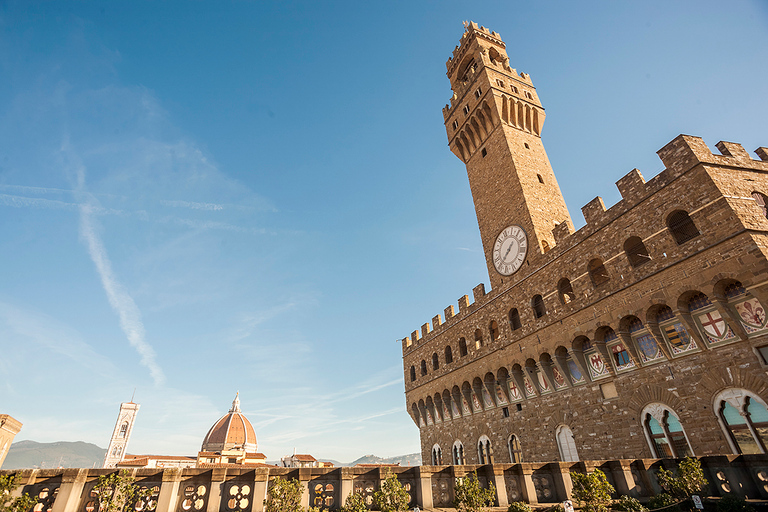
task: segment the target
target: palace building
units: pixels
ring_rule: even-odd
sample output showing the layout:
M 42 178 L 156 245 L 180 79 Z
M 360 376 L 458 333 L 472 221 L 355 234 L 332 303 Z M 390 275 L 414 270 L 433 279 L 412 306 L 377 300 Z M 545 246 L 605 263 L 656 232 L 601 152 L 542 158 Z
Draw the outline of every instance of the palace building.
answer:
M 768 303 L 768 148 L 758 148 L 754 159 L 739 144 L 719 141 L 715 155 L 700 138 L 681 134 L 657 152 L 666 169 L 647 182 L 636 168 L 616 182 L 623 199 L 607 209 L 599 196 L 581 209 L 587 224 L 576 232 L 541 139 L 545 113 L 530 76 L 512 68 L 500 35 L 470 22 L 446 67 L 453 95 L 443 111 L 450 149 L 466 166 L 492 290 L 478 284 L 470 298 L 466 295 L 402 341 L 407 408 L 420 430 L 422 461 L 436 465 L 653 458 L 768 452 L 768 329 L 765 308 Z

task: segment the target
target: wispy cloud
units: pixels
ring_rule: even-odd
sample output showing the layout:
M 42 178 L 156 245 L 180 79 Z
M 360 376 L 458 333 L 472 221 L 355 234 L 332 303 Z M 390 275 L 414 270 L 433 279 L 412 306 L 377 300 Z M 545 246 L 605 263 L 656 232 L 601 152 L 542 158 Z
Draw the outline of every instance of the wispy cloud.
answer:
M 224 210 L 224 206 L 220 204 L 210 203 L 205 203 L 195 202 L 176 200 L 162 200 L 161 204 L 167 206 L 185 208 L 197 210 L 216 211 Z
M 155 385 L 162 385 L 165 380 L 164 374 L 156 359 L 155 351 L 146 340 L 146 334 L 140 311 L 134 300 L 115 276 L 109 256 L 96 228 L 95 212 L 100 208 L 96 202 L 95 198 L 85 191 L 85 168 L 69 147 L 69 143 L 65 142 L 62 149 L 65 155 L 74 161 L 74 177 L 76 181 L 76 189 L 81 200 L 79 205 L 80 219 L 80 236 L 87 246 L 89 254 L 95 266 L 111 307 L 118 315 L 121 328 L 130 343 L 141 357 L 141 362 L 149 371 Z

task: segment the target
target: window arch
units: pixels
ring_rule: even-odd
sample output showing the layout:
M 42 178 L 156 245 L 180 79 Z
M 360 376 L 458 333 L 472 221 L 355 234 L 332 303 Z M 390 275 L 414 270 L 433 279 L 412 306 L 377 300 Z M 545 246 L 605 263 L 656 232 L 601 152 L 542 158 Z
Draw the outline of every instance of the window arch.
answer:
M 458 440 L 454 442 L 452 450 L 452 459 L 453 465 L 464 465 L 465 463 L 464 452 L 464 448 L 462 443 Z
M 513 463 L 522 463 L 522 452 L 520 443 L 518 437 L 515 435 L 510 435 L 508 442 L 508 447 L 510 455 L 510 461 Z
M 438 370 L 439 368 L 439 359 L 437 353 L 433 353 L 432 360 L 432 364 L 433 370 Z
M 492 452 L 491 441 L 485 434 L 479 438 L 477 446 L 479 464 L 493 464 L 493 454 Z
M 715 400 L 715 406 L 721 426 L 727 435 L 730 447 L 734 453 L 747 454 L 755 454 L 768 453 L 768 410 L 764 401 L 754 394 L 745 390 L 732 388 L 719 393 Z
M 459 346 L 460 356 L 463 357 L 467 355 L 468 353 L 467 347 L 466 340 L 463 336 L 459 341 Z
M 497 323 L 494 319 L 490 324 L 489 329 L 490 333 L 491 341 L 496 341 L 499 337 L 499 328 Z
M 427 367 L 426 362 L 427 361 L 423 360 L 421 362 L 421 375 L 423 376 L 427 375 Z
M 768 197 L 760 192 L 754 191 L 751 195 L 760 209 L 764 217 L 768 218 L 768 209 L 766 205 L 768 204 Z
M 531 302 L 531 306 L 533 310 L 535 318 L 540 318 L 546 315 L 546 308 L 543 299 L 542 295 L 535 295 Z
M 445 363 L 448 364 L 453 362 L 452 350 L 450 345 L 447 345 L 445 349 Z
M 480 329 L 476 329 L 474 333 L 475 346 L 476 350 L 483 346 L 483 339 L 482 332 Z
M 542 240 L 542 253 L 547 253 L 550 249 L 549 243 L 545 240 Z
M 609 281 L 610 277 L 606 269 L 602 260 L 598 258 L 593 258 L 588 264 L 588 272 L 592 281 L 593 286 L 597 287 Z
M 650 260 L 651 258 L 647 249 L 642 240 L 636 236 L 632 236 L 626 240 L 623 247 L 629 262 L 632 267 L 638 267 Z
M 678 245 L 680 245 L 698 236 L 700 233 L 694 222 L 686 211 L 682 210 L 676 210 L 667 217 L 667 227 Z
M 558 284 L 558 292 L 559 298 L 562 304 L 567 304 L 575 300 L 576 296 L 573 290 L 570 280 L 566 278 L 562 278 Z
M 442 453 L 439 444 L 435 444 L 432 449 L 432 465 L 442 465 Z
M 121 425 L 119 433 L 119 437 L 123 438 L 126 437 L 128 428 L 128 422 L 125 422 Z
M 415 366 L 412 365 L 410 368 L 410 378 L 412 382 L 416 380 L 416 371 Z
M 693 452 L 688 441 L 687 436 L 677 415 L 668 407 L 660 403 L 654 403 L 645 407 L 641 415 L 645 433 L 653 455 L 658 458 L 681 458 L 692 456 Z
M 512 331 L 522 328 L 519 312 L 516 308 L 512 308 L 508 314 L 510 327 Z
M 557 428 L 556 437 L 561 459 L 563 462 L 574 462 L 579 460 L 574 438 L 572 431 L 567 425 L 561 425 Z

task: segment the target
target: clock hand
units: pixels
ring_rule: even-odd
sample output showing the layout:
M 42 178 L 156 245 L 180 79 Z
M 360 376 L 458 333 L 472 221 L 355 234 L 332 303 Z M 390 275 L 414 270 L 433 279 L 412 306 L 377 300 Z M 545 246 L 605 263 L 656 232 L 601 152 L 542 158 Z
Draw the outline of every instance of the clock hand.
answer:
M 511 250 L 514 245 L 514 243 L 511 243 L 503 258 L 504 261 L 506 261 L 506 259 Z

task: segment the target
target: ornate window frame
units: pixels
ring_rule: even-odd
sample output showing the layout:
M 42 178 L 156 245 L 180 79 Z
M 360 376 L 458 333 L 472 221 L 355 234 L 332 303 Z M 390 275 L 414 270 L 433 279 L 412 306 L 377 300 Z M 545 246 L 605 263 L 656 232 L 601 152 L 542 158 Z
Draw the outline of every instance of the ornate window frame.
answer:
M 654 420 L 656 420 L 663 430 L 664 436 L 673 458 L 683 458 L 685 455 L 679 453 L 670 432 L 668 424 L 668 416 L 673 416 L 681 426 L 683 435 L 687 444 L 690 456 L 695 456 L 689 437 L 679 417 L 672 408 L 662 403 L 657 402 L 646 405 L 641 412 L 640 419 L 644 434 L 652 455 L 658 458 L 667 458 L 658 452 L 652 438 L 652 434 L 649 430 L 648 423 L 648 418 L 649 414 Z
M 740 454 L 741 452 L 729 428 L 724 419 L 721 409 L 723 402 L 727 402 L 739 412 L 745 419 L 747 427 L 757 445 L 761 449 L 761 453 L 767 453 L 764 444 L 759 436 L 755 431 L 754 425 L 745 409 L 748 400 L 757 402 L 768 410 L 768 406 L 765 401 L 756 394 L 750 391 L 740 388 L 729 388 L 720 392 L 714 397 L 712 409 L 731 449 L 733 454 Z

